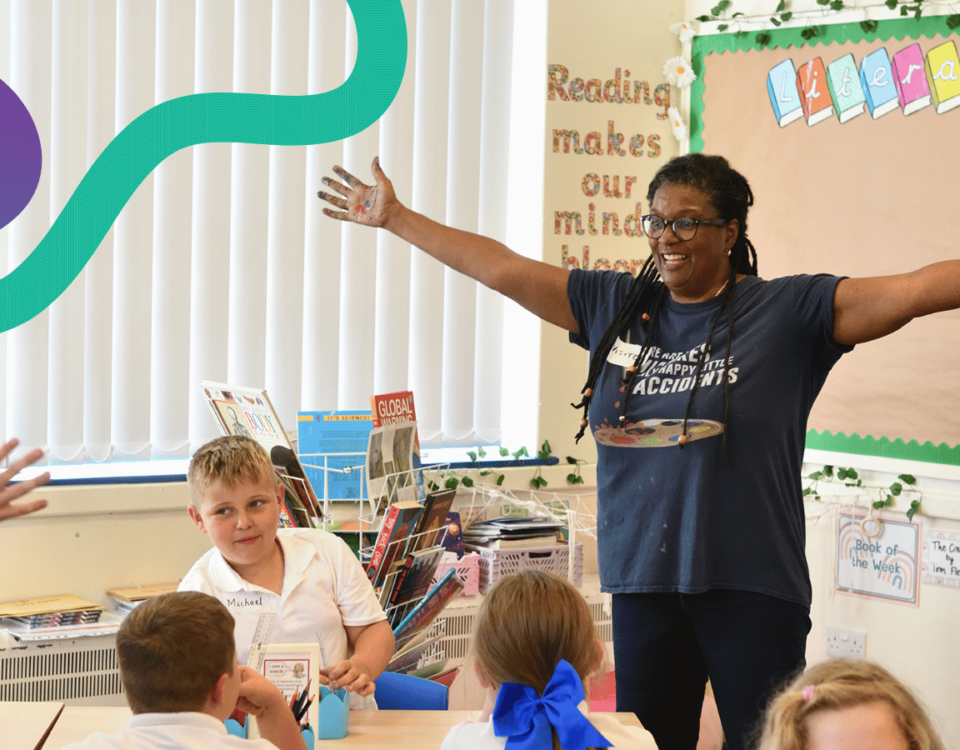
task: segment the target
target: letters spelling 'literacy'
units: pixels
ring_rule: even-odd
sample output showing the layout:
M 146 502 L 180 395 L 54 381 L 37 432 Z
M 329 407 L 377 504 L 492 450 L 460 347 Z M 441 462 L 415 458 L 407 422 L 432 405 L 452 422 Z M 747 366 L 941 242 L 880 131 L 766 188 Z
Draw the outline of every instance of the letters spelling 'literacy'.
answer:
M 769 71 L 766 81 L 769 99 L 780 128 L 802 118 L 811 126 L 836 115 L 842 124 L 868 110 L 875 120 L 899 107 L 906 116 L 932 105 L 939 115 L 960 105 L 960 60 L 955 43 L 951 40 L 934 47 L 924 55 L 918 42 L 911 44 L 890 56 L 885 48 L 880 48 L 863 57 L 858 69 L 852 54 L 847 54 L 826 65 L 819 56 L 795 69 L 792 59 L 784 60 Z

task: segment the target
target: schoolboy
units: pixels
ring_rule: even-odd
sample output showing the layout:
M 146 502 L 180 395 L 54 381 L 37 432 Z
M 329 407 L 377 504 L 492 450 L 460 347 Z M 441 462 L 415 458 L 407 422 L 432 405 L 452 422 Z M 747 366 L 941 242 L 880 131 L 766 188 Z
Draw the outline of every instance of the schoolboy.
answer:
M 116 637 L 121 678 L 133 716 L 125 728 L 112 736 L 97 731 L 82 742 L 69 745 L 65 750 L 154 750 L 161 748 L 227 750 L 305 750 L 305 744 L 283 694 L 263 676 L 237 663 L 233 633 L 234 621 L 228 610 L 215 598 L 196 592 L 173 592 L 146 601 L 125 618 Z M 261 739 L 248 740 L 227 734 L 224 722 L 236 707 L 257 717 Z
M 352 693 L 351 708 L 375 708 L 373 680 L 384 670 L 394 651 L 395 641 L 383 610 L 356 556 L 338 536 L 316 529 L 278 529 L 280 508 L 285 491 L 265 450 L 252 438 L 237 436 L 215 438 L 198 449 L 190 463 L 187 478 L 191 502 L 188 513 L 200 531 L 210 536 L 215 548 L 202 556 L 183 579 L 178 589 L 201 591 L 215 596 L 227 606 L 236 621 L 235 633 L 240 661 L 244 663 L 261 614 L 270 611 L 278 614 L 270 639 L 274 643 L 322 643 L 324 661 L 321 672 L 334 690 L 341 687 Z

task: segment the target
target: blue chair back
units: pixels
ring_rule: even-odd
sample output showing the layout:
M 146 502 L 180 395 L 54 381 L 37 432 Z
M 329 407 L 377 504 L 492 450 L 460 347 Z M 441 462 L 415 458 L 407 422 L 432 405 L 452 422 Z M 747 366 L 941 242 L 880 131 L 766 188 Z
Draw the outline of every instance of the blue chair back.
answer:
M 375 680 L 376 690 L 374 696 L 380 710 L 448 710 L 448 686 L 427 679 L 411 675 L 388 672 L 384 672 Z

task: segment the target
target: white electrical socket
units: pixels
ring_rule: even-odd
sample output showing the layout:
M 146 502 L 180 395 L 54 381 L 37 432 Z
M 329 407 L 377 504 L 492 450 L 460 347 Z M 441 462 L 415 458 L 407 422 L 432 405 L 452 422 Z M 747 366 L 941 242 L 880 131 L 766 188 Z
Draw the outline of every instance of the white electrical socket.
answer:
M 828 626 L 826 630 L 826 653 L 828 657 L 836 657 L 852 659 L 865 659 L 865 651 L 866 631 L 850 629 L 833 626 Z

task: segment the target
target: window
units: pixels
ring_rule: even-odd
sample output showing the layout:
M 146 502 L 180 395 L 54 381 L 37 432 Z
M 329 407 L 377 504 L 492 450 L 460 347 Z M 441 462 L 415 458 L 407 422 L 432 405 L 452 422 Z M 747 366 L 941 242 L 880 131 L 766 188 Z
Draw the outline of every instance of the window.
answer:
M 205 379 L 266 388 L 289 431 L 299 409 L 366 409 L 371 393 L 410 389 L 415 392 L 424 446 L 534 441 L 538 367 L 511 367 L 516 351 L 537 351 L 538 327 L 511 305 L 388 234 L 327 219 L 315 194 L 334 163 L 370 182 L 369 161 L 378 154 L 402 201 L 440 221 L 496 237 L 539 258 L 541 199 L 543 98 L 512 83 L 543 80 L 546 0 L 403 1 L 409 40 L 407 69 L 396 99 L 378 123 L 345 141 L 302 147 L 213 142 L 177 152 L 161 163 L 135 192 L 84 270 L 56 302 L 29 322 L 0 335 L 0 359 L 6 380 L 0 404 L 6 434 L 48 449 L 51 464 L 183 458 L 218 432 L 196 382 Z M 21 98 L 37 123 L 45 166 L 35 195 L 22 214 L 0 232 L 0 256 L 9 274 L 37 246 L 96 157 L 131 120 L 160 102 L 189 94 L 222 91 L 296 96 L 332 90 L 349 76 L 357 52 L 351 7 L 343 0 L 303 2 L 244 0 L 92 0 L 88 3 L 13 0 L 0 4 L 0 76 Z

